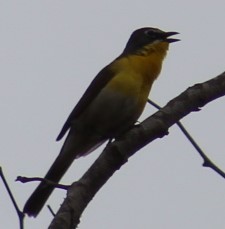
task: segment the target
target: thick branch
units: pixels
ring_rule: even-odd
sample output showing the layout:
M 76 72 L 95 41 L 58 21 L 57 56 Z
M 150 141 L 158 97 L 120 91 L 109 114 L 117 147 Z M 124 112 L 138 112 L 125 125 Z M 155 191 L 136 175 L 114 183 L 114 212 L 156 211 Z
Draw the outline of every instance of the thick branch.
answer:
M 216 99 L 225 95 L 225 72 L 215 78 L 201 84 L 197 84 L 191 87 L 171 101 L 164 107 L 141 123 L 141 124 L 133 128 L 119 139 L 109 144 L 108 145 L 100 156 L 78 182 L 73 183 L 68 191 L 67 196 L 51 224 L 49 228 L 55 229 L 59 228 L 61 229 L 76 228 L 80 221 L 80 216 L 88 204 L 97 192 L 113 174 L 117 170 L 125 163 L 127 162 L 128 158 L 140 149 L 157 138 L 160 138 L 168 134 L 168 129 L 178 121 L 193 111 L 199 111 L 199 108 Z

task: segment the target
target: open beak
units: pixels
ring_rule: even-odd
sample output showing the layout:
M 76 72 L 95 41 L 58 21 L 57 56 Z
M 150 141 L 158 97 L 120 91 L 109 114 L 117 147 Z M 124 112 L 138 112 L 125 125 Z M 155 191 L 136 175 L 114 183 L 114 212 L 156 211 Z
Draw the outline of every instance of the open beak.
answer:
M 168 37 L 179 34 L 178 32 L 165 32 L 164 38 L 166 42 L 171 43 L 175 42 L 180 41 L 180 39 L 170 38 Z

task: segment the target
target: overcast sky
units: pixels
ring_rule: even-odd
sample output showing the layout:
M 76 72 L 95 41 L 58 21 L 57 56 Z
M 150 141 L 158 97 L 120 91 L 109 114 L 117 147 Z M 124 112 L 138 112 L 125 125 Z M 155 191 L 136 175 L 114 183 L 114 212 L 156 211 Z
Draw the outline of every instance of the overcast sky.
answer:
M 225 27 L 225 0 L 203 1 L 152 1 L 146 0 L 82 1 L 40 0 L 36 1 L 24 0 L 1 0 L 0 5 L 0 94 L 1 116 L 0 120 L 1 154 L 1 165 L 21 209 L 37 183 L 22 184 L 13 181 L 18 175 L 29 176 L 44 176 L 58 153 L 63 142 L 56 143 L 55 139 L 70 112 L 98 71 L 121 53 L 132 31 L 143 26 L 157 27 L 166 31 L 179 31 L 182 41 L 172 44 L 159 79 L 154 83 L 150 98 L 163 105 L 188 87 L 207 80 L 224 71 Z M 122 167 L 100 191 L 85 211 L 81 220 L 80 229 L 95 228 L 102 229 L 127 228 L 158 229 L 171 228 L 176 229 L 225 228 L 225 180 L 211 170 L 201 167 L 202 160 L 175 125 L 170 130 L 169 135 L 152 143 L 133 156 L 126 165 Z M 225 97 L 205 106 L 200 112 L 192 113 L 182 121 L 208 155 L 225 171 L 224 137 L 225 129 Z M 0 185 L 0 214 L 1 228 L 18 228 L 18 221 L 16 213 L 1 182 Z M 102 150 L 98 149 L 92 154 L 75 162 L 63 179 L 61 183 L 69 184 L 80 177 L 94 161 Z M 47 228 L 52 218 L 46 206 L 35 220 L 26 218 L 25 227 L 34 229 Z M 56 212 L 65 195 L 65 191 L 56 190 L 48 202 Z M 154 112 L 154 108 L 148 106 L 140 120 Z

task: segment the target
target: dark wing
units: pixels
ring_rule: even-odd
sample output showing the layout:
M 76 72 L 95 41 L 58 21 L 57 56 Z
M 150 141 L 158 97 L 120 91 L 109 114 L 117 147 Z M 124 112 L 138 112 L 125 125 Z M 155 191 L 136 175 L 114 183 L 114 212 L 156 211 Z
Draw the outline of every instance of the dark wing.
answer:
M 113 77 L 115 73 L 113 71 L 110 67 L 110 65 L 108 65 L 100 71 L 91 83 L 77 104 L 69 116 L 58 136 L 56 139 L 58 141 L 62 139 L 62 138 L 69 129 L 71 126 L 71 124 L 72 120 L 76 119 L 86 108 L 98 94 L 101 90 Z

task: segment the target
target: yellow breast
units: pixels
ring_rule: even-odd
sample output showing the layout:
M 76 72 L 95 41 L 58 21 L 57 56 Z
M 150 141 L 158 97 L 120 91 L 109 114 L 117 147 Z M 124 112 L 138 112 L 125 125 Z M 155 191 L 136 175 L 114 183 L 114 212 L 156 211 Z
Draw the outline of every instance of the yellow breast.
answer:
M 133 96 L 137 97 L 141 113 L 147 101 L 148 96 L 153 83 L 159 74 L 161 70 L 163 60 L 166 54 L 168 47 L 168 43 L 162 42 L 150 47 L 144 47 L 142 55 L 131 55 L 122 57 L 113 62 L 111 68 L 116 74 L 108 84 L 107 87 L 111 88 L 113 91 L 122 93 L 126 96 Z

